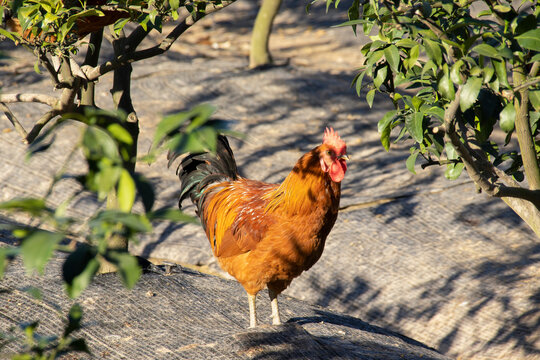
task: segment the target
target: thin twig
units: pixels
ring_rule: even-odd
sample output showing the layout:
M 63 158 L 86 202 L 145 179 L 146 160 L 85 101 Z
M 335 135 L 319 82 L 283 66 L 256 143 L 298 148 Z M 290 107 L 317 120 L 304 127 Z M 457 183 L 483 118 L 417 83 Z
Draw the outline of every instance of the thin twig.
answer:
M 529 74 L 530 77 L 536 77 L 540 69 L 540 61 L 535 61 L 532 66 L 530 71 Z
M 44 52 L 40 52 L 39 55 L 39 59 L 41 64 L 43 65 L 50 75 L 54 84 L 58 86 L 59 82 L 58 73 L 54 66 L 47 56 L 48 55 Z
M 134 52 L 137 47 L 144 39 L 149 33 L 151 30 L 150 26 L 145 29 L 140 25 L 138 25 L 127 38 L 126 44 L 127 48 L 127 52 Z
M 523 89 L 527 88 L 534 85 L 538 83 L 540 83 L 540 77 L 536 77 L 514 88 L 513 87 L 513 92 L 516 93 Z
M 24 140 L 27 136 L 27 133 L 23 126 L 22 126 L 18 120 L 5 103 L 0 102 L 0 111 L 3 111 L 6 116 L 10 122 L 11 122 L 15 129 Z

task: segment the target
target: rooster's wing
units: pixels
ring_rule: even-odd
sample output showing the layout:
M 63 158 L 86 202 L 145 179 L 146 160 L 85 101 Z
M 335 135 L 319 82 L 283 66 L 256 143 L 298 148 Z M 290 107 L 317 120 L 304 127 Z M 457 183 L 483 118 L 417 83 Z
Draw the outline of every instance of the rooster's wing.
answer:
M 229 257 L 245 253 L 254 249 L 264 237 L 267 229 L 275 223 L 274 217 L 265 211 L 268 203 L 265 195 L 274 190 L 278 185 L 240 178 L 235 181 L 221 183 L 211 186 L 206 192 L 201 220 L 215 256 L 220 257 Z

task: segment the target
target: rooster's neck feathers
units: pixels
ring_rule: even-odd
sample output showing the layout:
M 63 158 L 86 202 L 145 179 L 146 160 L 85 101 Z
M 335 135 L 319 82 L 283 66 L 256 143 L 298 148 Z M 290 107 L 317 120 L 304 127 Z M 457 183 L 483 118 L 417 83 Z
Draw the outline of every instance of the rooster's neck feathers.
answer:
M 281 184 L 274 190 L 265 195 L 265 200 L 269 200 L 268 201 L 265 211 L 269 213 L 275 212 L 279 209 L 283 209 L 290 215 L 294 215 L 304 213 L 310 213 L 314 203 L 322 201 L 326 205 L 336 207 L 340 196 L 340 184 L 332 181 L 326 172 L 322 171 L 319 160 L 319 154 L 323 144 L 304 155 L 296 164 L 293 169 Z

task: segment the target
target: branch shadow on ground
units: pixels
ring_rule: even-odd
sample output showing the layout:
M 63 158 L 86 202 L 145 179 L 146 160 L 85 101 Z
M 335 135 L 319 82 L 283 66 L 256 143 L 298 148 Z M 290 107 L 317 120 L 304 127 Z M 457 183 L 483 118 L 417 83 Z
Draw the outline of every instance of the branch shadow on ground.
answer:
M 338 277 L 334 278 L 331 284 L 323 284 L 314 279 L 311 284 L 318 294 L 315 304 L 332 307 L 395 331 L 403 332 L 406 325 L 417 322 L 426 323 L 440 316 L 449 316 L 450 307 L 460 304 L 467 310 L 452 314 L 453 321 L 447 326 L 431 329 L 440 340 L 435 346 L 437 350 L 447 355 L 460 356 L 451 349 L 457 338 L 464 335 L 462 327 L 476 322 L 481 324 L 483 316 L 480 312 L 498 309 L 496 329 L 488 329 L 491 336 L 472 353 L 467 354 L 468 357 L 478 355 L 492 347 L 503 345 L 519 354 L 527 356 L 540 356 L 540 349 L 538 345 L 540 322 L 540 289 L 537 285 L 527 286 L 523 284 L 535 284 L 535 270 L 540 264 L 540 245 L 532 244 L 515 249 L 508 248 L 508 255 L 496 261 L 487 259 L 473 264 L 470 268 L 457 266 L 449 270 L 447 275 L 442 278 L 425 282 L 409 290 L 415 297 L 402 302 L 398 299 L 392 303 L 378 301 L 385 289 L 385 285 L 375 284 L 358 275 L 351 281 L 345 282 Z

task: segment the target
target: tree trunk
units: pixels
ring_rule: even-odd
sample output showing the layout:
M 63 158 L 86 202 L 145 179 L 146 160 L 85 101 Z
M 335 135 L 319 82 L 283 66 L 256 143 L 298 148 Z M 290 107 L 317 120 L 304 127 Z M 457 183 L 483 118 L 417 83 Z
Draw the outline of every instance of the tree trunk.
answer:
M 124 128 L 129 132 L 133 140 L 132 145 L 128 148 L 129 158 L 126 162 L 125 165 L 128 171 L 133 172 L 134 173 L 137 153 L 137 143 L 139 132 L 139 122 L 133 106 L 130 92 L 132 67 L 129 63 L 114 71 L 113 82 L 113 86 L 111 92 L 113 100 L 117 109 L 124 111 L 127 115 L 127 120 L 124 124 Z M 122 35 L 113 41 L 113 46 L 116 57 L 127 52 L 127 39 Z
M 103 29 L 95 32 L 90 35 L 90 40 L 86 55 L 85 60 L 83 65 L 88 65 L 93 67 L 97 66 L 103 37 Z M 83 86 L 81 90 L 81 94 L 80 98 L 81 102 L 81 105 L 96 106 L 95 101 L 95 81 L 87 81 Z
M 534 140 L 530 126 L 529 115 L 529 109 L 528 88 L 526 87 L 518 91 L 514 100 L 514 104 L 516 112 L 515 126 L 526 178 L 529 184 L 529 189 L 534 190 L 540 190 L 540 168 L 537 157 Z M 524 67 L 519 66 L 514 69 L 513 74 L 514 85 L 519 86 L 527 81 L 526 73 Z
M 271 32 L 274 19 L 280 8 L 282 0 L 262 0 L 261 6 L 257 15 L 252 32 L 250 53 L 249 68 L 254 68 L 272 64 L 272 59 L 268 49 L 269 39 Z
M 127 64 L 114 71 L 113 80 L 113 85 L 111 91 L 112 96 L 116 109 L 124 111 L 127 115 L 126 121 L 122 125 L 130 134 L 133 140 L 132 144 L 127 147 L 128 159 L 124 159 L 124 166 L 130 173 L 134 174 L 137 154 L 137 143 L 139 132 L 139 122 L 132 103 L 130 92 L 132 67 L 131 64 Z M 121 250 L 128 251 L 128 239 L 120 235 L 114 235 L 107 239 L 107 245 L 108 249 Z M 127 40 L 123 33 L 118 36 L 111 32 L 114 39 L 112 43 L 116 57 L 127 52 Z M 114 189 L 108 194 L 107 203 L 107 209 L 118 209 L 117 194 L 115 189 Z M 106 273 L 116 271 L 116 267 L 101 257 L 99 273 Z

